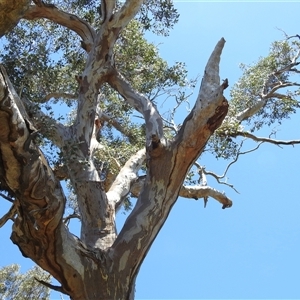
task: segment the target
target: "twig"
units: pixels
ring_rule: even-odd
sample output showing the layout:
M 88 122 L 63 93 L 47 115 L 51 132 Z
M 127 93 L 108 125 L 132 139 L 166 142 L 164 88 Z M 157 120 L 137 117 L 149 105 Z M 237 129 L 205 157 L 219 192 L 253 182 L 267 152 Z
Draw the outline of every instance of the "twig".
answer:
M 66 216 L 68 217 L 63 218 L 64 225 L 65 223 L 68 227 L 68 225 L 70 221 L 70 220 L 75 218 L 80 220 L 81 219 L 80 216 L 81 215 L 79 215 L 74 212 L 73 214 Z
M 209 175 L 215 178 L 219 184 L 223 184 L 228 186 L 234 190 L 235 192 L 239 194 L 238 190 L 231 184 L 229 184 L 226 182 L 220 180 L 225 177 L 230 167 L 235 163 L 236 163 L 240 155 L 247 154 L 252 152 L 258 149 L 263 142 L 260 142 L 255 148 L 242 152 L 240 152 L 241 147 L 242 149 L 243 142 L 244 141 L 242 141 L 239 148 L 235 158 L 229 163 L 225 169 L 224 173 L 222 175 L 218 175 L 213 172 L 205 170 L 205 167 L 199 166 L 201 165 L 196 162 L 194 164 L 198 167 L 199 171 L 201 169 L 203 169 L 202 173 L 203 172 L 207 175 Z
M 8 202 L 14 203 L 15 200 L 10 197 L 9 197 L 4 194 L 0 192 L 0 196 L 6 200 L 10 201 Z
M 49 283 L 43 280 L 40 280 L 35 277 L 33 278 L 41 284 L 53 290 L 63 293 L 67 295 L 67 294 L 64 290 L 62 286 L 56 286 Z
M 13 204 L 9 210 L 0 220 L 0 228 L 4 226 L 8 220 L 13 220 L 14 222 L 14 216 L 16 215 L 18 207 L 18 202 L 16 199 Z
M 257 142 L 265 142 L 277 145 L 289 145 L 300 144 L 300 140 L 286 140 L 288 141 L 282 140 L 277 140 L 269 138 L 262 137 L 258 137 L 248 132 L 239 132 L 239 131 L 234 134 L 237 136 L 241 136 L 252 139 L 253 140 Z

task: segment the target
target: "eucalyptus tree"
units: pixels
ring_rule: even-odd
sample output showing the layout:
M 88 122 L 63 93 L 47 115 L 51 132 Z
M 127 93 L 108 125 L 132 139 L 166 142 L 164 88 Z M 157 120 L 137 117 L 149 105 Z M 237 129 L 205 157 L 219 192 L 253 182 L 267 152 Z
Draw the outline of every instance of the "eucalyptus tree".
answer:
M 232 207 L 232 201 L 223 193 L 209 186 L 206 176 L 211 175 L 221 183 L 224 176 L 208 171 L 201 165 L 199 158 L 204 151 L 210 152 L 220 158 L 231 159 L 229 166 L 238 159 L 244 139 L 279 144 L 296 144 L 300 141 L 279 141 L 274 139 L 258 137 L 255 133 L 263 126 L 269 126 L 287 118 L 299 108 L 298 68 L 299 44 L 297 37 L 289 37 L 273 44 L 267 57 L 260 59 L 255 66 L 244 66 L 244 75 L 231 91 L 230 107 L 223 93 L 228 86 L 228 79 L 220 83 L 219 64 L 225 40 L 221 37 L 208 60 L 195 104 L 181 124 L 176 124 L 174 116 L 177 110 L 170 108 L 168 113 L 158 111 L 157 104 L 166 99 L 174 99 L 174 108 L 187 100 L 189 88 L 196 82 L 187 80 L 187 74 L 182 62 L 169 66 L 159 55 L 155 46 L 147 42 L 143 35 L 147 29 L 166 36 L 178 19 L 178 14 L 171 1 L 112 0 L 92 1 L 54 1 L 50 3 L 27 1 L 15 15 L 7 28 L 1 29 L 3 33 L 19 22 L 18 26 L 5 35 L 1 52 L 0 97 L 0 186 L 6 199 L 12 202 L 12 207 L 1 219 L 0 225 L 13 219 L 12 239 L 24 256 L 28 257 L 53 276 L 61 285 L 51 287 L 76 299 L 134 299 L 135 279 L 143 261 L 178 197 L 204 199 L 205 205 L 209 197 L 218 200 L 224 208 Z M 120 232 L 116 232 L 115 217 L 123 205 L 131 211 Z M 67 224 L 73 216 L 81 220 L 81 230 L 79 238 L 70 232 Z M 65 121 L 52 109 L 63 103 L 74 110 Z M 60 180 L 67 180 L 70 192 L 68 201 Z M 65 215 L 67 206 L 74 207 L 73 215 Z M 130 198 L 136 198 L 134 206 Z
M 1 299 L 6 300 L 32 300 L 41 299 L 45 300 L 50 299 L 50 289 L 44 285 L 40 284 L 37 280 L 41 280 L 44 282 L 50 282 L 50 275 L 45 273 L 40 267 L 36 266 L 24 273 L 20 273 L 20 266 L 15 264 L 0 268 L 0 293 Z

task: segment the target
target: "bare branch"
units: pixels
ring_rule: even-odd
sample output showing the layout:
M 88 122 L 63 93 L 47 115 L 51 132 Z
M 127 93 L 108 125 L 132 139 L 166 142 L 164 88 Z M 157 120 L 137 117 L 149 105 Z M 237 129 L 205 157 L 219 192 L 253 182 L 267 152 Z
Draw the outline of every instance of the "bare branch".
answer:
M 225 194 L 220 192 L 213 188 L 208 186 L 183 186 L 180 191 L 179 196 L 186 198 L 192 198 L 198 200 L 198 198 L 206 198 L 211 197 L 213 198 L 222 204 L 223 204 L 222 209 L 228 208 L 232 206 L 232 202 Z
M 192 198 L 198 200 L 198 198 L 204 198 L 204 200 L 208 198 L 209 197 L 211 197 L 223 204 L 223 208 L 231 207 L 232 205 L 232 201 L 222 193 L 206 185 L 198 185 L 194 186 L 182 186 L 179 192 L 179 197 L 190 198 Z M 130 192 L 131 192 L 133 197 L 138 197 L 143 187 L 146 177 L 147 176 L 140 176 L 133 184 L 131 187 Z
M 199 184 L 201 183 L 202 186 L 207 186 L 207 180 L 205 172 L 205 168 L 200 166 L 199 164 L 199 173 L 200 177 L 199 180 Z
M 74 212 L 75 213 L 71 214 L 64 218 L 63 219 L 64 225 L 65 223 L 67 227 L 71 219 L 79 219 L 79 220 L 81 219 L 80 215 Z
M 288 87 L 293 86 L 300 86 L 300 84 L 296 82 L 284 82 L 286 83 L 281 83 L 273 87 L 267 94 L 263 94 L 262 97 L 263 99 L 267 98 L 271 98 L 274 97 L 274 93 L 279 89 Z
M 34 122 L 34 126 L 38 129 L 37 130 L 43 134 L 56 145 L 59 147 L 63 145 L 64 140 L 69 139 L 69 132 L 68 127 L 65 126 L 56 120 L 52 118 L 44 113 L 39 109 L 38 110 L 35 104 L 34 104 L 30 101 L 24 98 L 22 100 L 25 104 L 32 117 L 30 120 Z M 47 124 L 47 126 L 44 125 Z
M 39 3 L 42 5 L 35 5 L 31 6 L 25 13 L 24 18 L 28 20 L 32 20 L 41 18 L 45 18 L 50 20 L 67 28 L 77 33 L 82 39 L 82 46 L 88 53 L 91 49 L 91 48 L 95 41 L 96 33 L 92 27 L 85 21 L 81 19 L 75 15 L 64 12 L 60 10 L 53 5 L 49 4 Z
M 201 84 L 199 94 L 197 99 L 197 103 L 203 108 L 205 106 L 210 104 L 208 100 L 212 99 L 211 98 L 211 94 L 217 90 L 218 89 L 220 84 L 219 69 L 220 60 L 222 51 L 225 44 L 225 40 L 223 37 L 217 44 L 210 57 L 208 61 L 205 69 L 203 78 Z
M 148 147 L 154 144 L 158 144 L 163 138 L 163 124 L 162 119 L 157 110 L 151 101 L 150 101 L 143 95 L 134 90 L 130 84 L 116 69 L 113 69 L 108 79 L 108 83 L 117 91 L 122 95 L 125 100 L 134 108 L 143 115 L 146 125 L 146 146 Z
M 236 192 L 239 193 L 235 187 L 233 186 L 235 185 L 230 184 L 225 181 L 221 181 L 222 178 L 226 178 L 225 177 L 230 167 L 235 163 L 236 163 L 240 155 L 242 155 L 250 153 L 258 149 L 262 143 L 261 141 L 256 147 L 255 147 L 249 150 L 242 152 L 240 152 L 241 147 L 242 149 L 243 143 L 245 141 L 242 141 L 238 150 L 235 158 L 229 163 L 225 169 L 224 173 L 222 175 L 218 175 L 213 172 L 209 171 L 206 171 L 205 167 L 200 166 L 197 162 L 194 162 L 194 163 L 197 167 L 203 173 L 206 175 L 210 175 L 210 176 L 214 177 L 219 184 L 223 184 L 231 188 Z
M 40 100 L 40 103 L 44 103 L 49 101 L 51 98 L 60 99 L 58 98 L 71 99 L 77 99 L 78 96 L 74 94 L 72 94 L 61 92 L 52 92 L 54 93 L 50 93 L 47 95 L 45 97 L 41 102 Z
M 300 140 L 279 140 L 268 138 L 262 137 L 258 137 L 248 132 L 239 131 L 234 134 L 237 136 L 242 136 L 248 138 L 249 138 L 257 142 L 265 142 L 277 145 L 291 145 L 300 144 Z
M 3 227 L 8 220 L 13 220 L 14 222 L 14 218 L 17 213 L 18 208 L 19 204 L 19 201 L 17 200 L 15 200 L 12 205 L 8 212 L 0 219 L 0 228 Z
M 41 284 L 51 289 L 65 294 L 68 295 L 62 287 L 63 286 L 59 286 L 53 285 L 43 280 L 40 280 L 35 277 L 33 278 Z
M 137 173 L 140 169 L 146 158 L 146 154 L 145 149 L 141 149 L 129 159 L 121 170 L 107 193 L 107 197 L 109 202 L 113 204 L 118 209 L 124 198 L 130 191 L 132 183 L 138 179 Z
M 14 203 L 15 199 L 14 201 L 11 197 L 9 197 L 2 193 L 0 193 L 0 196 L 6 200 L 7 200 L 12 203 Z
M 297 37 L 298 38 L 300 39 L 300 35 L 299 34 L 295 34 L 297 35 L 287 37 L 287 36 L 285 33 L 287 40 L 293 38 Z

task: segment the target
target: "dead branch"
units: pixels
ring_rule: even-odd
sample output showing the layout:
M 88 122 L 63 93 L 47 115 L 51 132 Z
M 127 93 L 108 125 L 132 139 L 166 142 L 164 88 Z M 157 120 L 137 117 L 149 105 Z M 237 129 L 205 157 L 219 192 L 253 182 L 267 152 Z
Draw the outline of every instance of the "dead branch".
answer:
M 209 196 L 213 198 L 222 204 L 223 204 L 222 209 L 228 208 L 232 206 L 232 200 L 229 199 L 225 194 L 220 192 L 213 188 L 208 186 L 183 186 L 180 191 L 179 195 L 182 197 L 187 198 L 194 198 L 192 199 L 198 200 L 198 198 L 203 198 L 207 200 Z
M 234 134 L 237 136 L 241 136 L 252 139 L 253 140 L 257 142 L 265 142 L 277 145 L 291 145 L 300 144 L 300 140 L 279 140 L 268 138 L 262 137 L 258 137 L 254 135 L 249 132 L 238 131 Z
M 0 192 L 0 196 L 6 200 L 10 201 L 8 202 L 14 203 L 15 200 L 10 197 L 9 197 L 4 194 Z
M 17 213 L 18 208 L 19 204 L 19 201 L 17 200 L 15 200 L 12 205 L 8 212 L 0 219 L 0 228 L 3 227 L 8 220 L 13 220 L 14 222 L 14 218 Z
M 209 171 L 206 171 L 205 167 L 201 166 L 200 164 L 196 162 L 194 163 L 202 174 L 209 175 L 213 177 L 214 177 L 219 184 L 223 184 L 231 188 L 236 192 L 239 193 L 238 191 L 233 185 L 221 180 L 221 179 L 225 178 L 226 175 L 230 167 L 235 163 L 236 163 L 240 155 L 242 155 L 250 153 L 258 149 L 262 143 L 261 141 L 257 146 L 252 149 L 243 152 L 239 152 L 242 147 L 244 141 L 242 141 L 238 150 L 235 158 L 229 163 L 225 169 L 224 173 L 222 175 L 218 175 L 213 172 Z

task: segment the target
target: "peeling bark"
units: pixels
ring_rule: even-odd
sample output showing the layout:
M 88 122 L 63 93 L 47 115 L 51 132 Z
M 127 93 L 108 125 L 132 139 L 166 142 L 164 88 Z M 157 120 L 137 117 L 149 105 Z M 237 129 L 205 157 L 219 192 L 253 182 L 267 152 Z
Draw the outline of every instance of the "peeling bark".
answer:
M 58 123 L 52 123 L 53 131 L 50 138 L 63 151 L 65 162 L 65 174 L 70 180 L 76 192 L 82 222 L 80 238 L 73 236 L 62 222 L 65 203 L 65 196 L 58 180 L 55 176 L 43 154 L 35 144 L 36 129 L 32 126 L 30 117 L 44 117 L 49 122 L 53 121 L 39 112 L 27 114 L 22 102 L 15 92 L 3 68 L 0 74 L 0 181 L 16 199 L 15 208 L 4 219 L 10 217 L 12 213 L 16 215 L 11 239 L 20 249 L 23 255 L 30 258 L 56 278 L 61 284 L 61 291 L 67 294 L 73 299 L 133 299 L 135 281 L 141 265 L 153 242 L 167 219 L 172 208 L 180 194 L 188 198 L 211 196 L 223 204 L 223 208 L 232 206 L 231 200 L 212 188 L 204 187 L 195 190 L 182 186 L 187 172 L 202 152 L 210 136 L 221 124 L 227 113 L 228 104 L 222 93 L 228 84 L 227 80 L 220 84 L 219 71 L 219 62 L 225 40 L 221 39 L 217 44 L 207 64 L 196 104 L 173 141 L 164 141 L 163 122 L 156 108 L 145 96 L 135 91 L 114 67 L 113 48 L 120 32 L 137 13 L 143 1 L 139 0 L 127 0 L 119 10 L 115 12 L 115 1 L 102 0 L 103 24 L 97 33 L 86 22 L 41 1 L 34 1 L 38 4 L 29 8 L 25 15 L 26 19 L 46 18 L 76 32 L 82 39 L 88 54 L 86 66 L 78 80 L 79 84 L 77 116 L 73 125 L 68 128 Z M 97 105 L 100 100 L 99 89 L 105 81 L 109 83 L 130 105 L 143 115 L 146 126 L 146 149 L 138 152 L 129 159 L 116 178 L 107 193 L 93 162 L 93 153 L 95 149 L 100 150 L 95 141 L 95 118 L 97 121 Z M 117 237 L 115 226 L 115 212 L 138 178 L 138 172 L 145 160 L 147 168 L 143 183 L 140 187 L 137 202 Z M 41 126 L 37 119 L 33 125 Z
M 20 0 L 16 1 L 6 0 L 1 0 L 0 5 L 0 38 L 11 30 L 16 26 L 18 22 L 23 16 L 27 9 L 28 9 L 30 2 L 29 0 Z

